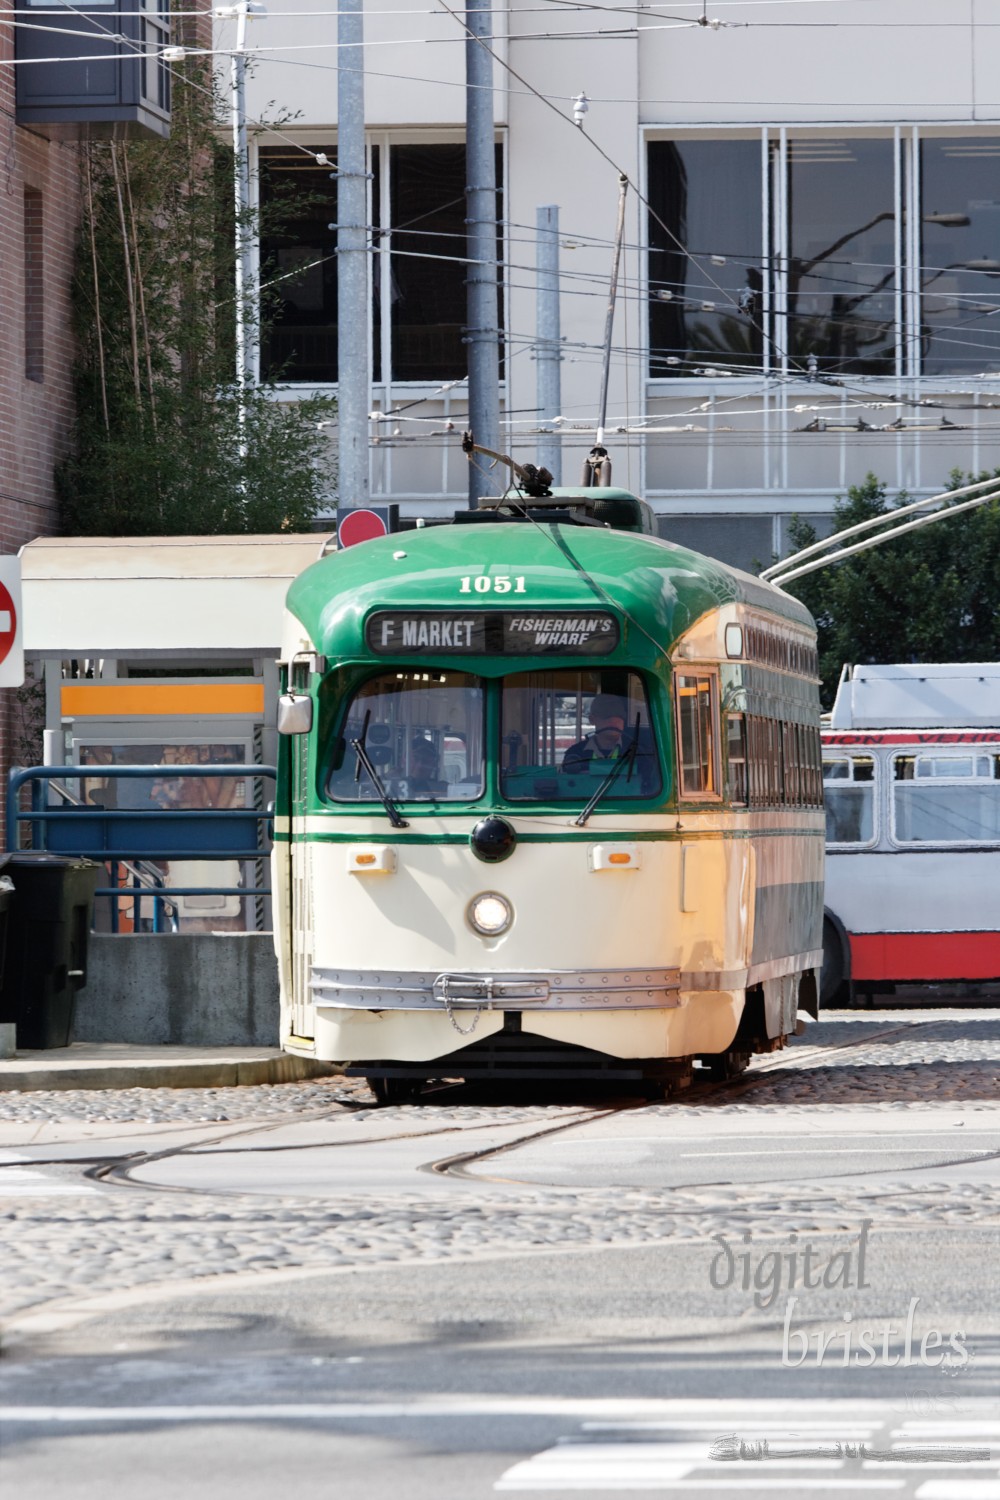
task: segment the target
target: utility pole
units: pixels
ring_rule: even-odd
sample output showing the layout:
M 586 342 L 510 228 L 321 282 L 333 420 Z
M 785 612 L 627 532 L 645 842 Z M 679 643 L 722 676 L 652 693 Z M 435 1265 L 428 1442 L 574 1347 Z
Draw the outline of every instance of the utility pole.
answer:
M 468 349 L 469 426 L 477 444 L 496 451 L 500 445 L 499 400 L 499 349 L 496 240 L 496 197 L 493 92 L 492 25 L 491 0 L 472 0 L 465 12 L 466 37 L 466 164 L 467 240 L 468 252 L 466 345 Z M 474 462 L 469 465 L 469 508 L 476 509 L 481 497 L 492 492 L 489 477 Z
M 369 498 L 369 452 L 368 435 L 370 404 L 368 327 L 370 303 L 368 276 L 367 186 L 365 144 L 363 0 L 340 0 L 338 31 L 337 258 L 338 316 L 338 499 L 341 506 L 366 506 Z
M 551 472 L 555 486 L 562 483 L 562 437 L 550 425 L 561 409 L 559 266 L 559 209 L 555 204 L 536 208 L 536 387 L 539 418 L 545 434 L 538 443 L 537 463 Z
M 266 14 L 264 6 L 251 0 L 239 0 L 234 4 L 215 8 L 217 19 L 230 19 L 236 22 L 235 45 L 231 56 L 230 81 L 231 130 L 234 155 L 235 257 L 234 281 L 235 303 L 235 374 L 238 397 L 237 414 L 240 454 L 246 453 L 246 390 L 254 376 L 253 347 L 248 332 L 253 316 L 251 293 L 253 282 L 249 159 L 246 120 L 246 24 L 248 19 Z

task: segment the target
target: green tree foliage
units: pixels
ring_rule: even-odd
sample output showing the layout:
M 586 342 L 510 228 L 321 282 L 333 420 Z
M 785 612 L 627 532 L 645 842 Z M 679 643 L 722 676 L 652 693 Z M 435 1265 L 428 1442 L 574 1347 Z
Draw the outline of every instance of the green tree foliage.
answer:
M 823 702 L 830 707 L 844 663 L 995 661 L 1000 659 L 1000 501 L 996 500 L 963 514 L 928 525 L 791 582 L 786 588 L 812 611 L 818 626 Z M 834 508 L 835 531 L 890 512 L 912 499 L 903 491 L 890 504 L 885 485 L 870 473 L 862 485 L 852 487 Z M 818 540 L 812 525 L 796 516 L 789 529 L 792 552 Z M 948 484 L 952 490 L 990 475 L 967 476 L 953 470 Z
M 233 152 L 220 144 L 210 70 L 200 59 L 175 70 L 171 139 L 90 143 L 84 155 L 84 216 L 74 288 L 78 362 L 76 370 L 77 414 L 72 455 L 56 470 L 64 528 L 73 535 L 208 534 L 305 530 L 334 482 L 328 440 L 318 423 L 332 419 L 336 404 L 328 398 L 280 401 L 273 385 L 248 387 L 242 396 L 235 381 Z

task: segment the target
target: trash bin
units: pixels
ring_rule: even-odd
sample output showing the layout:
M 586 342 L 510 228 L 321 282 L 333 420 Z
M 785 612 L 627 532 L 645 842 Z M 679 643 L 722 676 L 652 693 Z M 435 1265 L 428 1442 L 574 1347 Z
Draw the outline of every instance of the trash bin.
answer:
M 4 958 L 10 907 L 14 892 L 13 884 L 7 875 L 0 873 L 0 1015 L 2 1015 L 4 969 Z M 13 1057 L 15 1053 L 14 1023 L 6 1023 L 0 1018 L 0 1059 Z M 0 872 L 4 866 L 4 857 L 0 855 Z
M 15 1023 L 18 1050 L 64 1047 L 70 1044 L 76 993 L 86 982 L 87 949 L 96 888 L 103 882 L 104 867 L 90 861 L 39 853 L 13 853 L 0 860 L 0 875 L 7 875 L 12 883 L 0 996 L 0 1023 Z

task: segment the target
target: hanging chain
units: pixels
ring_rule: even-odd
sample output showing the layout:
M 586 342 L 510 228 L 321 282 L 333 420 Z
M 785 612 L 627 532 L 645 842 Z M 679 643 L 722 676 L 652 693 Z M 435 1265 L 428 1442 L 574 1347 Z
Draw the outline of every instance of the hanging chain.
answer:
M 482 1004 L 478 1005 L 473 1015 L 471 1025 L 466 1028 L 458 1024 L 451 999 L 446 995 L 445 1000 L 446 1012 L 453 1028 L 462 1036 L 469 1036 L 475 1031 L 483 1009 Z

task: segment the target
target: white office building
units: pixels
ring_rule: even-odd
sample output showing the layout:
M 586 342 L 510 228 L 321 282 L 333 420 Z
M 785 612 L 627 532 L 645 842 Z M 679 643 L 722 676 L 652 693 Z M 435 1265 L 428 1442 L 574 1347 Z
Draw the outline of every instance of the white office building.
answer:
M 620 171 L 630 178 L 605 427 L 616 482 L 642 492 L 659 514 L 665 535 L 748 566 L 782 549 L 788 517 L 797 512 L 826 528 L 836 496 L 873 471 L 893 492 L 934 493 L 955 469 L 974 472 L 1000 465 L 1000 0 L 681 0 L 668 4 L 518 0 L 494 9 L 494 87 L 502 289 L 504 442 L 518 459 L 535 460 L 541 416 L 536 389 L 536 214 L 541 205 L 559 206 L 563 480 L 573 482 L 594 439 Z M 399 501 L 404 515 L 442 515 L 466 501 L 467 479 L 459 438 L 465 419 L 465 66 L 462 15 L 437 0 L 369 0 L 364 13 L 371 242 L 371 427 L 371 498 Z M 337 388 L 336 196 L 337 15 L 329 0 L 268 0 L 267 14 L 247 28 L 256 55 L 247 96 L 252 119 L 292 118 L 253 137 L 253 164 L 261 202 L 299 202 L 291 231 L 261 243 L 263 276 L 278 298 L 277 319 L 258 350 L 264 372 L 280 371 L 288 394 Z M 221 21 L 215 45 L 232 45 L 233 22 Z M 590 107 L 576 125 L 573 101 L 583 93 Z

